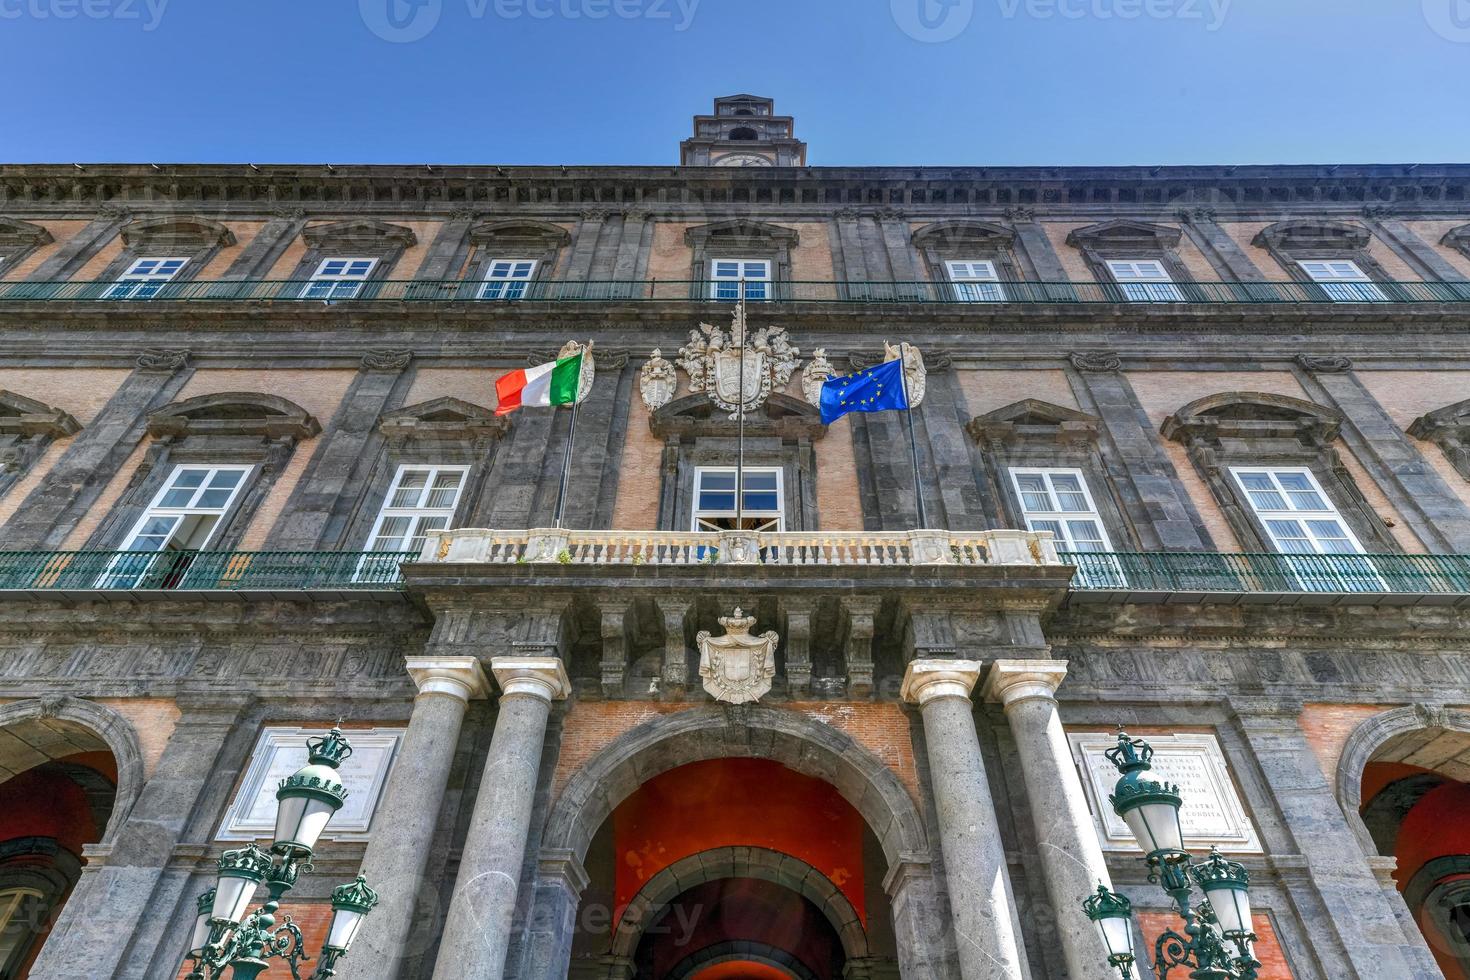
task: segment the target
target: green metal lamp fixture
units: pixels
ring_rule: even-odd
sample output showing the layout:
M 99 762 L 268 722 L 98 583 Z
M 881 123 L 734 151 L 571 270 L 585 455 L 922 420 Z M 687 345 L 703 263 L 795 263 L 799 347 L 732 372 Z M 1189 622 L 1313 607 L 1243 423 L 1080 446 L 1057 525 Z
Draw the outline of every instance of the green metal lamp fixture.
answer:
M 338 726 L 327 735 L 308 740 L 308 764 L 280 783 L 274 843 L 268 853 L 254 844 L 226 852 L 219 858 L 217 884 L 199 898 L 189 954 L 193 966 L 186 980 L 222 980 L 228 967 L 234 980 L 256 980 L 274 958 L 284 960 L 295 980 L 301 980 L 300 964 L 307 960 L 301 931 L 286 915 L 279 926 L 275 919 L 283 895 L 293 887 L 301 870 L 311 871 L 310 858 L 331 817 L 342 807 L 348 795 L 337 770 L 353 750 Z M 360 874 L 355 881 L 333 891 L 333 917 L 317 968 L 309 980 L 326 980 L 336 975 L 335 963 L 345 956 L 366 914 L 378 903 L 378 897 Z M 251 913 L 248 909 L 260 884 L 266 884 L 269 901 Z
M 1257 939 L 1252 929 L 1248 870 L 1241 864 L 1227 860 L 1215 848 L 1202 864 L 1194 864 L 1186 848 L 1179 814 L 1183 804 L 1178 786 L 1149 777 L 1154 749 L 1144 740 L 1131 738 L 1120 727 L 1117 745 L 1105 754 L 1121 774 L 1110 800 L 1116 813 L 1125 821 L 1144 855 L 1149 869 L 1148 879 L 1169 894 L 1184 924 L 1184 931 L 1167 930 L 1156 942 L 1154 966 L 1160 980 L 1165 980 L 1174 967 L 1188 967 L 1190 980 L 1257 980 L 1260 963 L 1253 956 L 1252 945 Z M 1134 954 L 1131 924 L 1131 903 L 1100 884 L 1097 892 L 1084 900 L 1083 909 L 1096 928 L 1108 953 L 1108 961 L 1125 980 L 1131 980 Z M 1197 905 L 1193 903 L 1192 881 L 1205 895 Z

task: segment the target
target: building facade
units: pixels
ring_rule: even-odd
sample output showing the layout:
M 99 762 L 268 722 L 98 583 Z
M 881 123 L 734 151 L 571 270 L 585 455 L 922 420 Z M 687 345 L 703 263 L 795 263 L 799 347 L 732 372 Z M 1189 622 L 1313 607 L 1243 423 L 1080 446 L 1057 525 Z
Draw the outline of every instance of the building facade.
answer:
M 1470 166 L 810 168 L 794 122 L 767 99 L 734 95 L 697 118 L 676 167 L 0 166 L 0 976 L 50 980 L 182 976 L 195 908 L 222 851 L 270 837 L 275 783 L 303 760 L 305 739 L 345 718 L 352 795 L 284 906 L 315 948 L 327 923 L 331 884 L 362 872 L 382 896 L 339 975 L 366 980 L 478 978 L 916 978 L 1106 980 L 1112 972 L 1079 906 L 1101 878 L 1134 901 L 1144 957 L 1174 918 L 1110 807 L 1107 749 L 1119 724 L 1155 744 L 1160 771 L 1182 785 L 1190 847 L 1216 846 L 1250 870 L 1263 979 L 1470 978 L 1470 239 Z M 495 378 L 552 357 L 591 344 L 571 452 L 567 408 L 495 414 Z M 825 426 L 814 403 L 822 380 L 882 361 L 903 349 L 912 413 L 854 414 Z M 567 459 L 564 531 L 554 526 Z

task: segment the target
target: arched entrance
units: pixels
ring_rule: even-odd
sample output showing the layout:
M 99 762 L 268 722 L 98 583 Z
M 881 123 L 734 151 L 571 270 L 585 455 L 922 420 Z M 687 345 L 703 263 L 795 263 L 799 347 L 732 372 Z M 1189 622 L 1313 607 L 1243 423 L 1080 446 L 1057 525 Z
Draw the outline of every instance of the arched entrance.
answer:
M 1414 706 L 1381 714 L 1360 726 L 1347 741 L 1339 768 L 1339 792 L 1351 819 L 1355 815 L 1367 852 L 1397 858 L 1395 880 L 1409 910 L 1447 980 L 1470 980 L 1470 821 L 1464 816 L 1470 812 L 1470 712 Z M 1348 771 L 1356 770 L 1356 778 L 1348 779 Z
M 26 977 L 52 926 L 81 874 L 83 847 L 112 838 L 141 786 L 141 762 L 128 723 L 112 711 L 71 697 L 16 702 L 0 708 L 0 977 L 16 980 Z
M 842 732 L 797 712 L 756 706 L 733 709 L 712 705 L 645 722 L 614 741 L 568 780 L 552 809 L 543 839 L 534 922 L 561 934 L 534 936 L 529 977 L 679 978 L 864 977 L 868 969 L 897 966 L 905 977 L 949 976 L 951 956 L 929 865 L 930 845 L 912 797 L 889 768 Z M 704 923 L 685 918 L 686 940 L 676 956 L 649 939 L 649 926 L 665 923 L 680 903 L 700 905 L 708 917 Z M 566 872 L 547 874 L 572 859 L 584 866 L 592 884 L 574 899 Z M 807 922 L 800 935 L 830 939 L 805 948 L 781 930 L 796 920 Z M 613 908 L 602 935 L 588 927 L 599 904 Z M 769 909 L 769 921 L 752 929 L 749 912 Z M 799 818 L 779 811 L 788 802 Z M 668 819 L 646 820 L 650 810 Z

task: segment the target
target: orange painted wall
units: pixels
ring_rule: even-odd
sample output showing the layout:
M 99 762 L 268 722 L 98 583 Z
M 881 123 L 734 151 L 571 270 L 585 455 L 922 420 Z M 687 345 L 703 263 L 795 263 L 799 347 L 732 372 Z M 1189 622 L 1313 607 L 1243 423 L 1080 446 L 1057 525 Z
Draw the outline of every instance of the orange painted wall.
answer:
M 715 848 L 735 846 L 761 847 L 792 855 L 815 867 L 837 885 L 866 922 L 862 854 L 862 817 L 829 785 L 765 759 L 719 759 L 682 766 L 648 781 L 613 812 L 616 921 L 628 903 L 655 874 L 687 856 Z
M 750 961 L 731 961 L 709 967 L 694 974 L 692 980 L 789 980 L 789 974 L 772 966 Z
M 60 772 L 31 770 L 6 781 L 0 788 L 0 842 L 27 837 L 48 837 L 78 856 L 84 845 L 99 840 L 101 835 L 91 812 L 86 795 L 81 786 Z

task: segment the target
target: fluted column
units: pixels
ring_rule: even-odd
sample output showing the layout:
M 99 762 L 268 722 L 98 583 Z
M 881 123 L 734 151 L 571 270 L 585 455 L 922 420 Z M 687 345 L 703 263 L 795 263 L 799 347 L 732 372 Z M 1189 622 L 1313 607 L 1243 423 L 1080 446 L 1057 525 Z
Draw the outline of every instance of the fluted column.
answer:
M 1002 703 L 1017 747 L 1036 835 L 1036 845 L 1069 975 L 1074 980 L 1117 980 L 1116 970 L 1107 964 L 1107 952 L 1080 906 L 1100 883 L 1111 885 L 1104 857 L 1057 710 L 1055 692 L 1067 673 L 1064 662 L 1049 660 L 1001 660 L 991 665 L 982 694 L 985 701 Z
M 494 733 L 479 788 L 435 967 L 434 980 L 502 980 L 551 701 L 565 698 L 571 687 L 560 659 L 552 657 L 523 658 L 493 658 L 490 668 L 502 691 Z
M 939 827 L 956 944 L 963 980 L 1022 980 L 1024 971 L 1013 901 L 995 810 L 987 781 L 969 697 L 981 670 L 980 662 L 964 660 L 915 660 L 907 666 L 901 693 L 904 700 L 920 706 Z
M 354 976 L 367 980 L 396 980 L 405 957 L 423 950 L 409 949 L 415 908 L 468 702 L 487 697 L 490 684 L 477 658 L 468 656 L 448 657 L 407 657 L 407 671 L 419 687 L 405 736 L 378 807 L 380 816 L 363 859 L 362 872 L 380 895 L 380 906 L 364 922 L 353 947 Z

